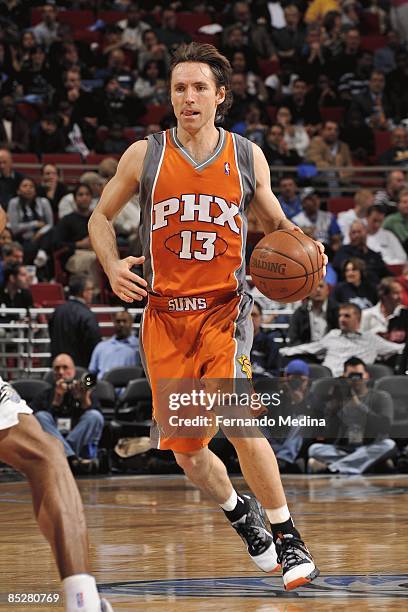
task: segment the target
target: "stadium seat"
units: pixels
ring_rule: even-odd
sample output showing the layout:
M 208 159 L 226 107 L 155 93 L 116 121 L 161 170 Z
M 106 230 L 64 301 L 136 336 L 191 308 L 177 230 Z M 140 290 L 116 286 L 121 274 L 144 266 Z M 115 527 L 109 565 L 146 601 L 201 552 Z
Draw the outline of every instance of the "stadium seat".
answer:
M 267 113 L 268 116 L 271 122 L 275 122 L 276 118 L 277 111 L 277 107 L 276 106 L 268 105 L 266 109 Z
M 333 214 L 337 214 L 340 212 L 348 210 L 354 207 L 354 199 L 351 197 L 330 197 L 327 201 L 327 210 Z
M 23 164 L 38 164 L 39 162 L 37 155 L 34 153 L 13 153 L 13 161 L 14 165 Z
M 140 379 L 131 380 L 127 385 L 125 391 L 116 408 L 115 418 L 127 421 L 137 421 L 141 423 L 148 421 L 152 416 L 152 396 L 150 387 L 148 381 L 144 378 L 138 378 Z
M 46 389 L 50 388 L 50 384 L 44 380 L 28 379 L 17 379 L 12 382 L 12 386 L 17 392 L 27 403 L 29 405 L 32 400 L 40 393 Z
M 107 372 L 103 376 L 103 380 L 106 380 L 112 384 L 116 388 L 122 388 L 127 386 L 129 382 L 135 379 L 141 379 L 144 374 L 143 368 L 136 366 L 130 366 L 128 367 L 119 367 L 113 368 Z
M 370 51 L 374 53 L 378 49 L 383 48 L 386 44 L 386 37 L 379 35 L 370 35 L 366 36 L 361 36 L 361 49 Z
M 113 24 L 123 20 L 126 19 L 126 15 L 124 12 L 112 10 L 103 10 L 98 12 L 98 19 L 100 19 L 106 23 L 107 24 Z
M 192 37 L 194 41 L 206 44 L 210 44 L 216 47 L 220 47 L 220 35 L 218 34 L 207 34 L 199 32 L 192 34 Z
M 72 29 L 83 29 L 87 28 L 93 24 L 96 20 L 94 15 L 91 10 L 62 10 L 58 12 L 58 22 L 63 23 L 70 25 Z
M 391 148 L 391 133 L 387 131 L 376 130 L 374 131 L 375 147 L 375 154 L 377 158 L 384 152 L 390 148 Z
M 262 78 L 265 78 L 271 75 L 279 73 L 280 69 L 279 61 L 273 61 L 266 59 L 258 59 L 258 65 Z
M 330 369 L 327 367 L 320 364 L 312 363 L 308 363 L 308 364 L 310 371 L 310 378 L 314 380 L 317 379 L 328 378 L 332 377 L 332 373 Z
M 110 421 L 114 417 L 116 401 L 115 391 L 112 384 L 105 380 L 98 380 L 93 392 L 94 395 L 99 402 L 103 414 L 106 420 Z
M 366 368 L 372 380 L 377 380 L 383 377 L 392 376 L 392 369 L 384 364 L 380 364 L 374 363 L 376 364 L 366 364 Z
M 52 164 L 82 164 L 82 159 L 80 153 L 50 153 L 42 155 L 42 163 L 45 164 L 49 163 Z
M 379 15 L 368 11 L 362 11 L 360 14 L 361 33 L 364 35 L 380 35 L 380 22 Z
M 343 118 L 344 114 L 344 107 L 320 107 L 320 113 L 323 121 L 332 121 L 340 124 Z
M 60 300 L 64 302 L 65 298 L 63 286 L 59 283 L 53 283 L 43 282 L 41 283 L 33 284 L 30 288 L 33 300 L 34 303 L 40 305 L 40 306 L 44 304 L 44 301 L 50 302 L 51 301 Z
M 147 105 L 147 112 L 143 116 L 139 118 L 139 122 L 142 126 L 146 126 L 150 124 L 155 124 L 160 123 L 163 118 L 168 114 L 169 110 L 168 105 Z
M 374 385 L 374 389 L 388 392 L 392 396 L 394 407 L 394 419 L 390 434 L 391 437 L 399 438 L 408 438 L 408 404 L 407 400 L 408 396 L 408 376 L 399 375 L 401 376 L 393 375 L 395 376 L 385 376 L 375 381 Z
M 177 15 L 177 26 L 182 30 L 192 35 L 198 32 L 199 28 L 200 28 L 211 23 L 211 18 L 209 14 L 205 13 L 201 13 L 179 12 Z

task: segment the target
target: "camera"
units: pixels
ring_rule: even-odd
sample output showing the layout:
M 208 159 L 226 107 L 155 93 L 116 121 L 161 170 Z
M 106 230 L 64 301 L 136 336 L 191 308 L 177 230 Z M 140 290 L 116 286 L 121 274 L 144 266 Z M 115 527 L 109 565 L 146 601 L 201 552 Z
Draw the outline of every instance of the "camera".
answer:
M 97 375 L 91 372 L 84 372 L 78 381 L 82 389 L 87 390 L 92 388 L 96 385 L 97 381 Z M 64 381 L 67 387 L 67 392 L 73 389 L 74 384 L 77 379 L 73 378 L 71 379 L 67 379 Z
M 82 411 L 81 401 L 74 394 L 75 383 L 79 383 L 80 389 L 86 391 L 91 389 L 97 384 L 97 378 L 95 374 L 90 372 L 84 372 L 78 380 L 74 378 L 65 380 L 66 389 L 62 403 L 57 412 L 59 417 L 70 418 L 75 420 L 80 418 Z

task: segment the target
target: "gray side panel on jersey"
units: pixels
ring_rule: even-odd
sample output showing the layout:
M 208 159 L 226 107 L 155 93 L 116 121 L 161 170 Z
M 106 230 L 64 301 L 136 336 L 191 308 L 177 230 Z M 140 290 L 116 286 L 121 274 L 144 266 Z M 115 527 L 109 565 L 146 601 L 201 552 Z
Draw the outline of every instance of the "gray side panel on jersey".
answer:
M 139 344 L 139 352 L 143 368 L 148 382 L 151 388 L 151 385 L 145 352 L 144 350 L 143 339 L 144 312 L 143 312 L 141 321 L 140 325 Z M 153 418 L 150 428 L 150 443 L 152 448 L 158 449 L 160 445 L 160 432 L 157 424 Z
M 243 356 L 244 356 L 250 359 L 250 354 L 253 342 L 253 324 L 251 314 L 254 298 L 249 294 L 245 292 L 242 295 L 239 307 L 239 312 L 236 323 L 234 338 L 237 344 L 235 359 L 236 378 L 247 378 L 246 372 L 242 368 L 242 364 L 237 360 Z
M 245 279 L 246 275 L 246 266 L 245 257 L 246 251 L 247 229 L 248 225 L 246 212 L 250 203 L 254 196 L 256 188 L 256 183 L 254 167 L 254 162 L 252 144 L 249 140 L 237 134 L 232 134 L 234 141 L 234 145 L 238 170 L 240 177 L 242 192 L 242 198 L 240 207 L 240 211 L 242 222 L 242 265 L 235 273 L 238 284 L 238 292 L 240 293 L 248 287 Z
M 140 196 L 141 218 L 139 229 L 139 235 L 142 247 L 142 252 L 145 257 L 143 275 L 148 284 L 148 290 L 151 289 L 151 285 L 153 274 L 150 246 L 151 234 L 151 223 L 152 191 L 160 160 L 164 141 L 162 132 L 147 136 L 148 145 L 144 161 L 142 173 L 140 181 Z

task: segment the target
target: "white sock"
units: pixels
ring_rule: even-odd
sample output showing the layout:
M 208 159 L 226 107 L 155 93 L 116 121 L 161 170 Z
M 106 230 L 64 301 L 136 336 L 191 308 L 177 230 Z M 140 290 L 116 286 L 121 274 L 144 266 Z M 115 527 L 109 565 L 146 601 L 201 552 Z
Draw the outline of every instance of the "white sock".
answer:
M 232 493 L 228 499 L 222 504 L 219 504 L 221 508 L 226 511 L 230 511 L 234 510 L 237 504 L 238 498 L 237 493 L 234 488 L 232 492 Z
M 95 578 L 88 574 L 77 574 L 68 577 L 63 580 L 63 584 L 65 603 L 65 612 L 100 612 L 101 607 L 99 594 L 97 590 Z
M 267 509 L 265 510 L 269 520 L 272 525 L 285 522 L 291 518 L 291 516 L 287 505 L 282 506 L 282 507 L 274 509 Z

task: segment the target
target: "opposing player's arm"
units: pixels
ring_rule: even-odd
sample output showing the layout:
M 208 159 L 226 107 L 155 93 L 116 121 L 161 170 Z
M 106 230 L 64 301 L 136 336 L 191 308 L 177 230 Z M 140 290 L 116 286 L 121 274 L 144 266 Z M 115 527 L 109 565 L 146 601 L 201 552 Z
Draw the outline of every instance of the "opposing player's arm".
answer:
M 265 235 L 279 229 L 293 229 L 297 227 L 286 217 L 277 198 L 273 193 L 271 188 L 270 171 L 267 161 L 260 147 L 253 143 L 254 166 L 256 185 L 256 190 L 251 205 L 256 216 L 262 225 Z
M 131 303 L 134 299 L 140 300 L 146 295 L 146 291 L 141 287 L 146 287 L 146 281 L 129 270 L 134 266 L 143 262 L 145 258 L 128 257 L 122 260 L 119 256 L 113 224 L 114 218 L 132 197 L 138 189 L 148 142 L 143 140 L 135 143 L 129 147 L 120 160 L 115 176 L 111 179 L 104 189 L 100 200 L 90 218 L 88 226 L 92 245 L 104 270 L 108 277 L 113 290 L 122 300 Z

